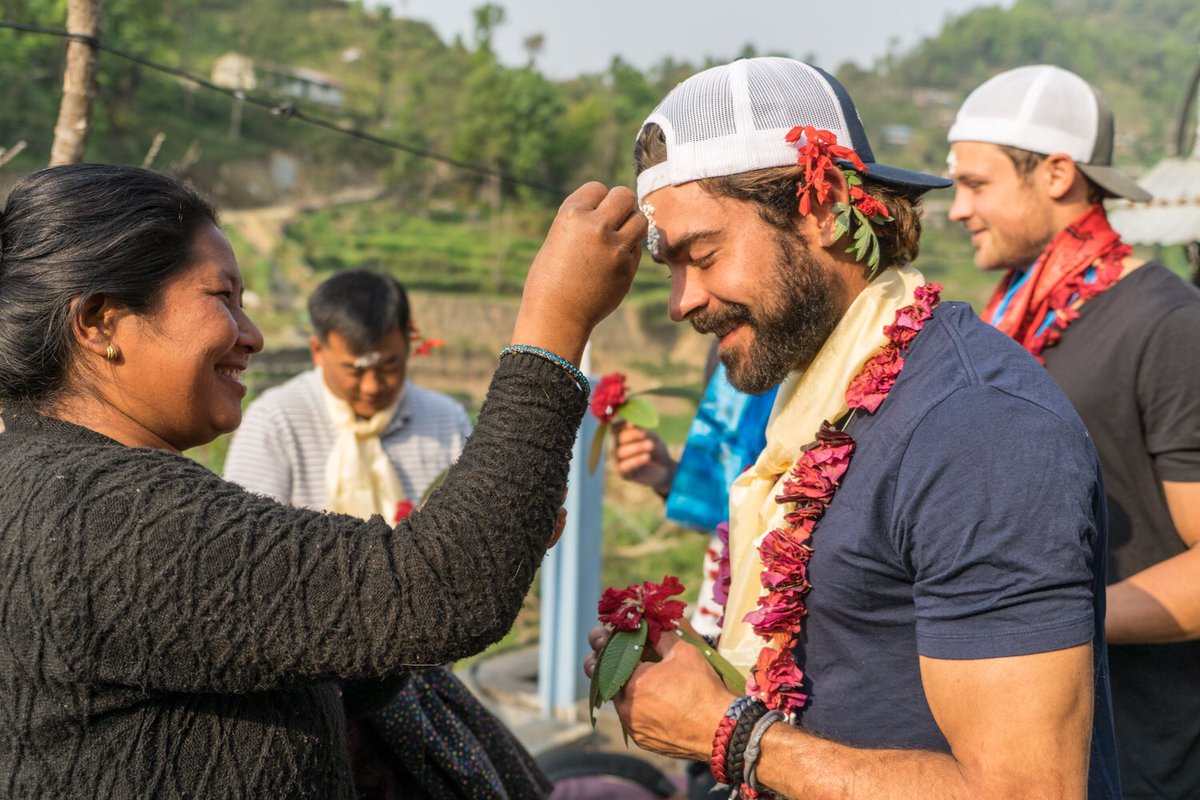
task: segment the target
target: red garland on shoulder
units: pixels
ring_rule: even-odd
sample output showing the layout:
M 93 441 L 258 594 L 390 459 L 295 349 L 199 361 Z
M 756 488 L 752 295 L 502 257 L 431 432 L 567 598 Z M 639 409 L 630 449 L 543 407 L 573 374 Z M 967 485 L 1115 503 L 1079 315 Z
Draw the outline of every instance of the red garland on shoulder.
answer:
M 824 422 L 812 444 L 806 447 L 791 469 L 775 502 L 796 505 L 785 517 L 786 527 L 769 531 L 758 547 L 763 569 L 759 578 L 766 593 L 759 599 L 758 606 L 744 618 L 768 644 L 761 650 L 746 690 L 771 707 L 793 714 L 807 703 L 807 694 L 802 690 L 803 672 L 795 665 L 794 650 L 807 612 L 803 598 L 810 588 L 807 566 L 812 554 L 812 538 L 817 525 L 832 502 L 852 459 L 856 443 L 849 434 Z M 891 391 L 904 364 L 904 354 L 932 314 L 939 300 L 941 286 L 932 282 L 916 289 L 914 303 L 897 311 L 894 322 L 883 330 L 889 341 L 851 382 L 845 394 L 848 408 L 874 414 Z

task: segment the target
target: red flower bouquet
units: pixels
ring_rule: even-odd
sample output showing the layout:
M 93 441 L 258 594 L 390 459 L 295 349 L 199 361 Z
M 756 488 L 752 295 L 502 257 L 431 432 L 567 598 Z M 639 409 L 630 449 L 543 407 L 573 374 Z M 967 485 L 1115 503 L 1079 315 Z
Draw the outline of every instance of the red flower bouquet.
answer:
M 590 412 L 600 423 L 593 437 L 589 451 L 589 470 L 594 471 L 599 463 L 604 438 L 617 416 L 641 428 L 649 430 L 657 427 L 660 420 L 658 412 L 645 396 L 654 395 L 682 397 L 699 403 L 698 393 L 689 389 L 661 387 L 631 393 L 628 389 L 625 375 L 619 372 L 604 375 L 593 390 L 590 402 Z
M 680 628 L 679 623 L 686 607 L 684 602 L 672 598 L 684 592 L 684 587 L 675 576 L 665 576 L 662 583 L 645 582 L 620 589 L 609 588 L 604 591 L 598 605 L 599 620 L 613 629 L 608 641 L 598 655 L 592 676 L 589 698 L 593 727 L 595 723 L 594 710 L 615 696 L 629 679 L 639 663 L 644 660 L 658 660 L 653 648 L 665 632 L 672 632 L 686 642 L 698 648 L 732 691 L 740 694 L 744 689 L 744 679 L 712 646 L 690 631 Z

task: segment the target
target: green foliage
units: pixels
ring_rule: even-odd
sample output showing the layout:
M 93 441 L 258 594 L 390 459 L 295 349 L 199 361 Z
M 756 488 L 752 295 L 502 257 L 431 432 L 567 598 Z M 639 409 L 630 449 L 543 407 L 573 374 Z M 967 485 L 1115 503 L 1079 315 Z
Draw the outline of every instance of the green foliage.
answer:
M 644 397 L 636 396 L 630 396 L 617 412 L 625 420 L 643 429 L 656 429 L 659 423 L 659 414 L 654 405 Z
M 330 272 L 346 268 L 369 267 L 388 271 L 413 290 L 446 291 L 498 295 L 519 293 L 529 267 L 540 246 L 545 227 L 543 211 L 467 219 L 424 217 L 409 213 L 394 204 L 384 202 L 334 209 L 306 215 L 287 228 L 287 239 L 300 247 L 305 261 L 319 272 Z
M 700 66 L 668 58 L 645 72 L 615 57 L 605 72 L 552 83 L 532 64 L 514 69 L 498 63 L 491 42 L 506 18 L 502 4 L 485 3 L 474 9 L 474 44 L 444 43 L 426 23 L 396 18 L 387 7 L 330 0 L 105 0 L 102 38 L 109 44 L 207 76 L 219 55 L 236 51 L 264 64 L 317 69 L 343 84 L 345 101 L 340 110 L 306 104 L 306 109 L 423 148 L 446 153 L 566 189 L 584 180 L 630 183 L 629 143 L 638 126 L 665 92 Z M 1146 165 L 1169 151 L 1185 82 L 1196 63 L 1200 5 L 1167 0 L 1020 0 L 1012 8 L 982 7 L 948 19 L 942 32 L 904 53 L 891 52 L 870 69 L 844 64 L 837 72 L 855 98 L 881 160 L 915 168 L 940 170 L 945 154 L 944 130 L 965 93 L 995 72 L 1025 63 L 1055 63 L 1078 71 L 1102 87 L 1118 115 L 1118 161 Z M 553 196 L 506 187 L 406 154 L 398 154 L 301 125 L 288 124 L 262 110 L 246 107 L 240 140 L 229 137 L 232 100 L 143 69 L 109 54 L 103 54 L 89 159 L 140 163 L 157 131 L 168 136 L 155 167 L 171 169 L 190 150 L 201 154 L 197 174 L 213 170 L 221 161 L 259 157 L 279 148 L 310 164 L 344 163 L 385 170 L 384 178 L 398 200 L 420 208 L 439 195 L 467 204 L 506 196 L 543 206 L 555 205 Z M 64 42 L 55 38 L 0 30 L 0 147 L 26 138 L 30 148 L 16 166 L 36 164 L 47 157 L 61 89 Z M 60 28 L 65 22 L 66 0 L 0 0 L 2 18 Z M 882 136 L 886 125 L 906 125 L 912 134 L 894 142 Z M 272 95 L 265 84 L 255 93 Z

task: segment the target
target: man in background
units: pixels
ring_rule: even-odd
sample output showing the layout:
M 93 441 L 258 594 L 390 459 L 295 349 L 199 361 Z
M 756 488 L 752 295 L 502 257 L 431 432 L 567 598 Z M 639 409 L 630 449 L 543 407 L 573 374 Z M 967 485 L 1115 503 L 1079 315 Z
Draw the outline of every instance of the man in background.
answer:
M 1200 293 L 1159 263 L 1140 261 L 1108 225 L 1101 200 L 1110 195 L 1145 201 L 1151 196 L 1111 166 L 1114 135 L 1113 115 L 1099 92 L 1076 74 L 1051 66 L 1027 66 L 999 74 L 976 89 L 965 101 L 950 132 L 950 172 L 958 187 L 950 215 L 971 233 L 976 267 L 1005 274 L 983 317 L 1039 358 L 1070 399 L 1094 439 L 1102 467 L 1109 511 L 1106 633 L 1121 777 L 1126 798 L 1195 798 L 1200 792 L 1200 513 Z
M 265 393 L 248 406 L 242 423 L 231 444 L 225 467 L 225 478 L 285 503 L 367 517 L 377 513 L 393 524 L 398 512 L 419 501 L 432 482 L 456 460 L 472 427 L 463 407 L 448 396 L 416 386 L 406 380 L 410 349 L 411 314 L 406 291 L 394 278 L 362 270 L 340 272 L 317 287 L 307 305 L 314 330 L 309 342 L 314 368 Z

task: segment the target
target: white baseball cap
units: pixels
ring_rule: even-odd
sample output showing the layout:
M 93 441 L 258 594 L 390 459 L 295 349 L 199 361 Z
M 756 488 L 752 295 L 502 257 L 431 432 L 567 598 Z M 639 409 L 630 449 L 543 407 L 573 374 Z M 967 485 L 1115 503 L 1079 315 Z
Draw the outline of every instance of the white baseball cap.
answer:
M 1098 90 L 1076 74 L 1051 64 L 1020 67 L 998 74 L 975 89 L 964 101 L 948 134 L 948 142 L 973 141 L 1013 147 L 1044 155 L 1064 153 L 1074 160 L 1080 171 L 1109 194 L 1134 200 L 1151 200 L 1152 195 L 1112 166 L 1114 123 L 1112 111 Z
M 952 182 L 944 178 L 876 163 L 863 127 L 849 94 L 833 76 L 823 70 L 792 59 L 777 57 L 763 57 L 736 61 L 702 71 L 675 86 L 642 125 L 658 124 L 667 142 L 667 159 L 642 171 L 636 180 L 639 203 L 650 193 L 665 186 L 675 186 L 697 180 L 797 164 L 797 149 L 786 141 L 786 135 L 796 126 L 810 126 L 835 133 L 839 144 L 853 148 L 866 165 L 868 177 L 899 188 L 919 191 L 952 186 Z

